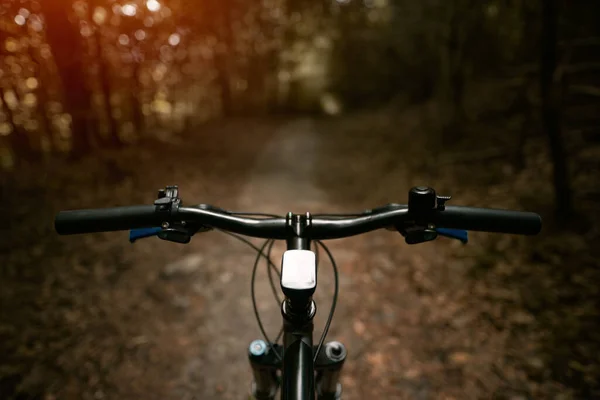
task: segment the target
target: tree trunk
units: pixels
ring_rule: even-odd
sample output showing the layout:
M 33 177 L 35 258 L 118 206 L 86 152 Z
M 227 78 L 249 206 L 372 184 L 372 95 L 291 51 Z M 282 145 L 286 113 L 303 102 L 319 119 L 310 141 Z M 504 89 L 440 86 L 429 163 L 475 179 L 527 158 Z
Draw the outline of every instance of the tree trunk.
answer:
M 51 48 L 58 71 L 63 85 L 65 105 L 72 118 L 72 155 L 78 156 L 87 153 L 91 150 L 91 140 L 88 123 L 91 106 L 91 96 L 87 85 L 83 61 L 83 47 L 79 29 L 68 20 L 71 13 L 72 2 L 66 0 L 40 1 L 45 18 L 46 26 L 46 36 Z
M 443 134 L 441 142 L 444 147 L 452 144 L 463 137 L 462 124 L 465 118 L 464 105 L 465 75 L 466 62 L 465 55 L 465 22 L 461 14 L 468 4 L 455 0 L 447 3 L 449 13 L 440 55 L 441 77 L 441 105 L 443 109 L 442 120 Z
M 294 73 L 299 60 L 289 59 L 284 64 L 285 72 L 289 73 L 289 76 L 287 92 L 284 103 L 285 111 L 295 111 L 299 109 L 300 105 L 300 83 Z M 297 24 L 290 21 L 288 21 L 284 36 L 284 46 L 289 50 L 293 49 L 295 44 L 299 39 Z M 290 19 L 297 15 L 302 15 L 302 2 L 299 0 L 286 0 L 286 10 L 287 18 Z
M 47 82 L 43 66 L 41 63 L 42 58 L 35 50 L 30 48 L 30 55 L 37 68 L 38 86 L 35 93 L 37 98 L 37 104 L 36 109 L 41 125 L 42 137 L 40 141 L 45 140 L 48 147 L 46 151 L 51 152 L 53 147 L 53 129 L 52 124 L 48 116 L 46 106 L 48 103 L 48 98 L 45 83 Z M 44 146 L 41 146 L 42 153 L 45 151 Z
M 105 115 L 107 119 L 108 129 L 108 134 L 107 143 L 112 146 L 117 146 L 121 144 L 121 141 L 119 137 L 117 122 L 114 117 L 111 102 L 111 90 L 110 79 L 108 73 L 108 67 L 105 61 L 101 35 L 97 33 L 97 29 L 101 29 L 98 26 L 94 32 L 94 37 L 96 48 L 96 54 L 98 65 L 98 70 L 102 93 Z
M 543 0 L 541 59 L 541 73 L 540 77 L 542 104 L 542 120 L 543 128 L 547 135 L 549 147 L 553 163 L 553 178 L 556 212 L 559 219 L 564 221 L 573 212 L 572 205 L 572 196 L 564 144 L 561 131 L 560 98 L 560 90 L 555 78 L 555 74 L 557 67 L 557 53 L 558 21 L 557 0 Z
M 131 98 L 132 116 L 133 122 L 138 138 L 142 137 L 144 126 L 144 116 L 142 112 L 141 89 L 140 81 L 141 61 L 139 60 L 134 60 L 132 67 L 132 79 L 133 85 L 131 94 Z
M 223 116 L 226 117 L 231 115 L 233 111 L 233 99 L 231 87 L 230 64 L 230 60 L 233 55 L 233 36 L 231 24 L 231 1 L 219 0 L 212 3 L 214 15 L 218 16 L 214 20 L 212 30 L 218 39 L 217 49 L 214 53 L 214 65 L 217 72 L 217 82 L 220 88 L 221 110 Z
M 98 68 L 98 77 L 100 84 L 102 94 L 104 111 L 108 127 L 108 137 L 104 140 L 108 146 L 118 147 L 121 143 L 119 135 L 117 122 L 114 117 L 111 102 L 111 89 L 109 72 L 109 68 L 104 56 L 104 48 L 102 40 L 101 26 L 95 26 L 93 18 L 93 14 L 96 8 L 99 4 L 98 0 L 90 0 L 88 6 L 88 12 L 87 17 L 90 24 L 94 26 L 93 33 L 93 37 Z

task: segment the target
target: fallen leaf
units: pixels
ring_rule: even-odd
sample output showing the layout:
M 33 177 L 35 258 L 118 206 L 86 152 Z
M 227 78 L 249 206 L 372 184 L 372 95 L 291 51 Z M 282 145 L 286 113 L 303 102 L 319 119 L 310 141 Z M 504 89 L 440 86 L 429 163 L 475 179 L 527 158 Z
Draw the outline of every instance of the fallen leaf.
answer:
M 510 321 L 516 324 L 521 325 L 527 325 L 531 324 L 536 321 L 535 320 L 534 316 L 526 312 L 522 311 L 518 311 L 509 316 Z
M 413 379 L 417 378 L 421 375 L 421 371 L 419 369 L 415 368 L 410 368 L 404 372 L 404 377 L 408 379 Z
M 353 329 L 355 333 L 359 336 L 363 336 L 366 331 L 366 327 L 364 323 L 363 322 L 359 320 L 355 320 L 353 323 Z
M 385 359 L 384 355 L 380 352 L 373 352 L 368 354 L 367 354 L 366 358 L 368 363 L 374 368 L 384 367 L 385 363 Z
M 452 353 L 449 357 L 449 361 L 453 364 L 458 365 L 464 365 L 470 361 L 471 357 L 472 356 L 468 353 L 458 351 L 460 352 L 456 352 Z

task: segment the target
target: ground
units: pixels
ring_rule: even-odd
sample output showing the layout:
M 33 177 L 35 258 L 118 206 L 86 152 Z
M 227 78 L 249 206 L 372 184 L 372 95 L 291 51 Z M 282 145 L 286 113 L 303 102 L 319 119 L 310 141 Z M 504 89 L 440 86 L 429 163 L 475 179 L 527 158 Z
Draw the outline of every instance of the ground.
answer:
M 125 149 L 103 152 L 75 163 L 64 160 L 21 167 L 19 171 L 2 175 L 3 225 L 1 242 L 0 389 L 1 399 L 246 399 L 252 378 L 246 354 L 248 344 L 260 336 L 250 302 L 250 280 L 255 253 L 236 239 L 218 232 L 199 234 L 185 247 L 151 238 L 130 245 L 125 232 L 59 237 L 53 230 L 53 217 L 58 210 L 150 203 L 161 186 L 178 184 L 184 203 L 207 203 L 234 210 L 271 212 L 354 212 L 391 202 L 405 203 L 408 189 L 415 184 L 426 183 L 453 197 L 452 204 L 511 208 L 521 206 L 511 195 L 480 181 L 476 170 L 466 182 L 461 168 L 432 169 L 414 118 L 409 112 L 399 115 L 369 114 L 341 119 L 295 118 L 264 120 L 238 120 L 199 127 L 196 134 L 166 143 L 146 143 Z M 329 243 L 340 269 L 340 297 L 328 339 L 342 341 L 350 352 L 343 373 L 344 399 L 384 398 L 397 399 L 493 399 L 573 398 L 573 392 L 554 380 L 540 351 L 543 333 L 531 329 L 535 316 L 522 306 L 520 288 L 499 282 L 496 278 L 522 261 L 517 250 L 525 248 L 537 239 L 509 237 L 501 241 L 494 235 L 473 233 L 468 247 L 447 239 L 416 246 L 407 246 L 400 235 L 387 230 Z M 263 266 L 257 280 L 258 303 L 267 331 L 275 337 L 282 321 Z M 324 261 L 319 268 L 315 338 L 319 337 L 332 299 L 333 281 L 330 265 Z M 499 275 L 473 277 L 472 272 L 493 243 Z M 278 266 L 283 247 L 276 245 L 273 260 Z

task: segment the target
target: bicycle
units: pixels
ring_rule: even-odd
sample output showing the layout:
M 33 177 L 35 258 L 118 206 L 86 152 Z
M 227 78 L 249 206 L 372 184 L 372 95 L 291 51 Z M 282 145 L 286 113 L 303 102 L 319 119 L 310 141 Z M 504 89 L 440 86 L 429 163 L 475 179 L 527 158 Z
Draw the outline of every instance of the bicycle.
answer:
M 530 212 L 455 206 L 446 206 L 451 196 L 439 196 L 432 188 L 421 186 L 410 189 L 407 205 L 393 203 L 356 214 L 299 214 L 289 213 L 283 217 L 271 214 L 231 212 L 206 204 L 184 207 L 176 185 L 159 190 L 158 198 L 152 205 L 61 211 L 55 217 L 55 229 L 61 235 L 111 231 L 130 230 L 130 242 L 155 235 L 164 240 L 185 244 L 189 242 L 194 234 L 215 229 L 225 232 L 245 242 L 257 251 L 252 278 L 252 298 L 257 321 L 265 340 L 255 340 L 249 345 L 248 356 L 253 374 L 251 393 L 256 400 L 273 399 L 281 387 L 281 398 L 287 400 L 340 399 L 342 391 L 340 376 L 348 351 L 343 344 L 335 341 L 324 343 L 335 309 L 338 293 L 337 267 L 332 254 L 322 241 L 352 236 L 383 228 L 399 232 L 408 244 L 416 244 L 434 240 L 440 235 L 468 242 L 467 230 L 530 235 L 540 233 L 542 223 L 540 215 Z M 282 330 L 274 342 L 269 341 L 258 315 L 254 293 L 255 273 L 261 257 L 266 257 L 272 286 L 276 294 L 271 271 L 276 268 L 270 260 L 270 251 L 275 240 L 286 240 L 287 248 L 283 255 L 279 277 L 281 289 L 285 297 L 280 303 L 283 320 Z M 334 299 L 322 334 L 317 346 L 313 344 L 313 319 L 316 313 L 316 304 L 312 297 L 317 287 L 318 247 L 325 251 L 334 268 Z M 267 239 L 260 249 L 239 235 Z M 283 345 L 277 343 L 283 333 Z M 311 250 L 311 243 L 315 244 L 315 251 Z

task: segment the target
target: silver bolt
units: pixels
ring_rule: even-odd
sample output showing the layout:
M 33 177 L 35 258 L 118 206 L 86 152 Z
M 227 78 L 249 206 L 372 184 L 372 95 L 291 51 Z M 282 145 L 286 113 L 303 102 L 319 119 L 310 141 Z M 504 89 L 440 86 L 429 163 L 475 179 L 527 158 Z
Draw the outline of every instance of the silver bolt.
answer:
M 250 345 L 249 350 L 251 354 L 255 356 L 259 356 L 264 354 L 266 349 L 266 343 L 262 340 L 254 340 Z

